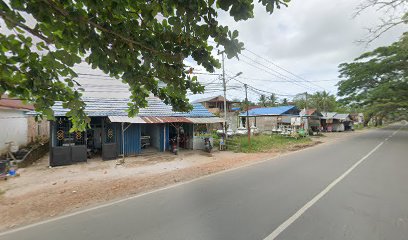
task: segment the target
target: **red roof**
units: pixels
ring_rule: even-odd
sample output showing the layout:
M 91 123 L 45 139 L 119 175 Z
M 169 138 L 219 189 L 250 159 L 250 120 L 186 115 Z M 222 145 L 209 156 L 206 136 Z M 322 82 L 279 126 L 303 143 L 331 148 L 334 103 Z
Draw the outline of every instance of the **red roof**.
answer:
M 0 108 L 18 109 L 25 110 L 34 110 L 34 106 L 33 105 L 25 104 L 20 100 L 15 98 L 11 98 L 6 95 L 2 95 L 0 101 Z

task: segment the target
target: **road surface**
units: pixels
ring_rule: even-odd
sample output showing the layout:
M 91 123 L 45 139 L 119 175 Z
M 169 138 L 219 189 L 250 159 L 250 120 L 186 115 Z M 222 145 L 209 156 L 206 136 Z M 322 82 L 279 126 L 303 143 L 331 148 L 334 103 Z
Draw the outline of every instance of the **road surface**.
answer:
M 80 239 L 84 240 L 161 239 L 169 240 L 194 239 L 248 240 L 257 239 L 287 239 L 291 240 L 344 239 L 408 239 L 408 126 L 396 125 L 383 129 L 370 131 L 332 143 L 324 144 L 246 167 L 213 175 L 165 189 L 49 221 L 0 234 L 0 240 L 50 239 L 67 240 Z

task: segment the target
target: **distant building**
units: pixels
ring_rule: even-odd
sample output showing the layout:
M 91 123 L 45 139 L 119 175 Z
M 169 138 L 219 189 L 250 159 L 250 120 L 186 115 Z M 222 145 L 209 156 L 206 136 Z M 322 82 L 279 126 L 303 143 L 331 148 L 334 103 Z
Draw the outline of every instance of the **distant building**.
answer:
M 48 138 L 49 134 L 49 125 L 47 121 L 36 122 L 33 116 L 26 115 L 27 112 L 34 110 L 33 105 L 25 104 L 19 99 L 11 98 L 6 95 L 3 95 L 0 100 L 0 153 L 4 153 L 7 149 L 8 145 L 6 143 L 10 142 L 14 142 L 14 144 L 20 146 L 25 145 L 39 138 Z
M 302 119 L 303 117 L 304 126 L 302 126 L 306 129 L 314 131 L 312 132 L 316 132 L 320 131 L 321 125 L 321 117 L 323 117 L 323 116 L 320 112 L 315 109 L 303 109 L 299 114 Z
M 222 114 L 224 111 L 224 97 L 220 95 L 219 96 L 211 97 L 204 98 L 193 101 L 192 103 L 200 103 L 212 113 L 218 115 L 218 114 Z M 231 112 L 233 107 L 233 105 L 235 102 L 227 100 L 226 102 L 227 108 L 227 112 Z
M 248 111 L 249 122 L 250 126 L 254 126 L 257 127 L 259 132 L 271 132 L 277 128 L 281 125 L 285 125 L 290 126 L 291 124 L 291 118 L 295 116 L 299 116 L 300 110 L 295 106 L 277 106 L 279 107 L 257 108 Z M 245 127 L 246 123 L 247 111 L 239 113 L 240 122 L 241 120 L 240 124 Z
M 326 112 L 322 112 L 323 117 L 321 117 L 321 122 L 323 129 L 323 131 L 332 132 L 340 132 L 350 130 L 354 129 L 353 128 L 353 121 L 350 115 L 351 114 L 346 113 Z
M 351 113 L 350 116 L 354 123 L 355 124 L 363 124 L 364 122 L 364 114 L 362 113 Z

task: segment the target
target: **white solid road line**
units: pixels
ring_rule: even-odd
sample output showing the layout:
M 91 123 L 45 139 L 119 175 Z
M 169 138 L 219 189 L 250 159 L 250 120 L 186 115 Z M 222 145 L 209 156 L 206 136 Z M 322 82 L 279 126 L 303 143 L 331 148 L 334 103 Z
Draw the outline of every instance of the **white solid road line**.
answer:
M 402 127 L 402 126 L 392 134 L 385 140 L 380 143 L 375 147 L 367 154 L 353 165 L 345 172 L 331 183 L 324 189 L 312 199 L 308 202 L 294 214 L 284 222 L 263 240 L 273 240 L 286 229 L 292 224 L 300 217 L 311 207 L 330 191 L 331 189 L 341 181 L 357 167 L 384 144 L 386 140 L 395 135 Z

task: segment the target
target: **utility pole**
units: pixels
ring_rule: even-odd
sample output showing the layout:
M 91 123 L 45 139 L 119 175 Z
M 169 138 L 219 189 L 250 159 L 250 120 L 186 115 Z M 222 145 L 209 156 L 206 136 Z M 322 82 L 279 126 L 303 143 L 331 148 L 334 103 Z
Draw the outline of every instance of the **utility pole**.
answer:
M 249 115 L 249 105 L 247 92 L 247 88 L 248 88 L 247 84 L 244 84 L 245 90 L 245 97 L 246 95 L 245 99 L 247 107 L 246 118 L 247 131 L 248 137 L 248 142 L 249 150 L 251 150 L 251 145 L 250 132 Z
M 223 77 L 222 75 L 223 80 L 223 84 L 224 100 L 224 123 L 223 130 L 225 138 L 224 140 L 225 142 L 228 137 L 227 136 L 227 107 L 226 88 L 225 70 L 224 55 L 224 51 L 222 51 L 222 59 Z M 226 142 L 223 143 L 226 144 Z

